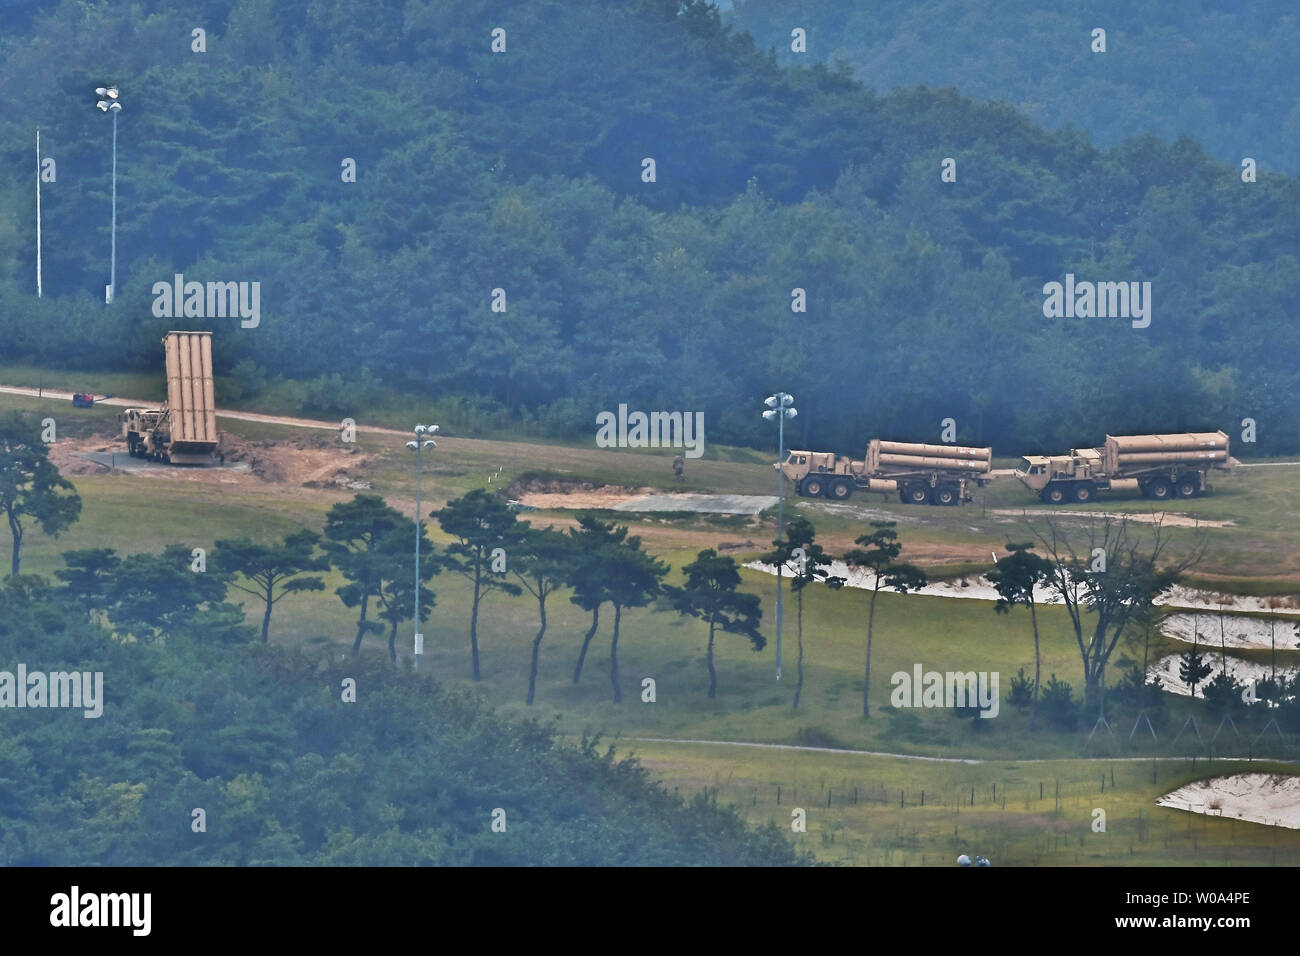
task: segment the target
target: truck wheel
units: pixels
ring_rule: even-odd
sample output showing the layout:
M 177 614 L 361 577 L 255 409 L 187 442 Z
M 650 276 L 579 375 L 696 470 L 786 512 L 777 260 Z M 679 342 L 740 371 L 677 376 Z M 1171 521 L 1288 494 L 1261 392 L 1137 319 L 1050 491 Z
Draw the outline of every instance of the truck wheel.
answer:
M 1069 496 L 1067 485 L 1057 482 L 1051 482 L 1044 489 L 1041 496 L 1042 501 L 1047 504 L 1058 505 L 1066 502 Z
M 1157 500 L 1168 500 L 1173 495 L 1173 488 L 1168 480 L 1161 478 L 1157 478 L 1150 481 L 1147 486 L 1148 497 Z
M 928 502 L 930 498 L 930 492 L 928 487 L 923 484 L 914 484 L 908 486 L 905 490 L 906 498 L 906 502 L 912 504 L 924 504 Z
M 956 505 L 958 500 L 958 489 L 950 485 L 939 485 L 934 492 L 933 503 L 942 506 L 949 506 Z
M 1081 482 L 1074 487 L 1074 497 L 1076 502 L 1085 503 L 1092 500 L 1095 488 L 1092 484 L 1085 482 Z
M 1179 498 L 1188 498 L 1195 497 L 1199 490 L 1199 483 L 1195 475 L 1185 475 L 1179 477 L 1176 482 L 1175 489 Z
M 800 486 L 800 492 L 803 496 L 810 497 L 819 497 L 823 495 L 825 488 L 823 479 L 819 477 L 810 475 L 804 479 Z
M 839 500 L 846 500 L 851 496 L 853 489 L 852 482 L 844 478 L 840 478 L 831 485 L 829 491 L 829 496 L 834 499 Z

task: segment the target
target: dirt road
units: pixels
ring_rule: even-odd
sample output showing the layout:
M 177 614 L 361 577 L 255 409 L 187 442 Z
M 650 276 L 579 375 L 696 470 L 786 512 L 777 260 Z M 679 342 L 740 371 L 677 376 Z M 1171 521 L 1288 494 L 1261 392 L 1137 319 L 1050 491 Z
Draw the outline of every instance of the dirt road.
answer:
M 339 421 L 324 421 L 233 410 L 217 410 L 217 418 L 274 424 L 301 428 L 322 429 L 338 432 L 341 426 Z M 0 393 L 71 401 L 73 393 L 58 390 L 0 385 Z M 158 403 L 115 396 L 111 398 L 97 399 L 95 403 L 119 407 L 155 407 Z M 357 424 L 356 431 L 363 432 L 404 436 L 408 433 L 398 430 Z

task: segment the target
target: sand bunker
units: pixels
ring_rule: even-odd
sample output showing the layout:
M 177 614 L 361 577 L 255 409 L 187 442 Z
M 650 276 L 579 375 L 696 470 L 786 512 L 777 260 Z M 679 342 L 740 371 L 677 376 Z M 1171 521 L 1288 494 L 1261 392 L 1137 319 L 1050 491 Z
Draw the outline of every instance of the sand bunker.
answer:
M 1203 697 L 1206 684 L 1213 680 L 1225 667 L 1229 675 L 1239 682 L 1245 684 L 1269 678 L 1273 671 L 1271 664 L 1244 660 L 1228 655 L 1222 656 L 1216 645 L 1201 644 L 1200 649 L 1205 661 L 1213 667 L 1210 673 L 1202 682 L 1197 684 L 1196 695 L 1198 699 Z M 1181 655 L 1170 655 L 1159 660 L 1148 668 L 1148 679 L 1158 676 L 1165 691 L 1185 696 L 1191 696 L 1191 688 L 1179 676 Z M 1279 676 L 1294 677 L 1297 669 L 1278 666 L 1275 671 Z
M 1300 777 L 1258 773 L 1245 773 L 1194 782 L 1171 792 L 1157 799 L 1157 805 L 1193 812 L 1239 819 L 1250 822 L 1300 829 Z
M 1224 594 L 1178 585 L 1169 590 L 1166 595 L 1159 603 L 1174 606 L 1218 612 L 1221 608 L 1228 611 L 1248 611 L 1295 615 L 1300 613 L 1300 603 L 1295 595 L 1278 595 L 1258 597 Z
M 1293 596 L 1260 598 L 1226 595 L 1179 586 L 1172 589 L 1156 601 L 1157 605 L 1214 611 L 1213 635 L 1216 645 L 1218 640 L 1217 617 L 1219 608 L 1270 612 L 1278 615 L 1278 646 L 1282 647 L 1283 635 L 1291 633 L 1291 626 L 1300 611 Z M 914 593 L 931 596 L 952 597 L 996 601 L 1000 595 L 984 576 L 970 575 L 953 581 L 934 582 Z M 831 561 L 830 574 L 846 578 L 848 587 L 872 589 L 874 585 L 874 574 L 864 569 L 851 569 L 844 561 Z M 1060 597 L 1046 587 L 1035 589 L 1035 601 L 1041 604 L 1062 604 Z M 776 567 L 755 561 L 744 564 L 747 568 L 775 575 Z M 1208 617 L 1201 618 L 1203 634 L 1208 626 Z M 1285 646 L 1294 647 L 1294 643 Z
M 1222 645 L 1232 648 L 1271 649 L 1275 638 L 1277 648 L 1294 649 L 1298 644 L 1292 621 L 1249 617 L 1239 615 L 1210 613 L 1198 615 L 1178 613 L 1165 617 L 1160 626 L 1163 633 L 1177 640 L 1216 647 Z M 1222 643 L 1220 632 L 1222 626 Z

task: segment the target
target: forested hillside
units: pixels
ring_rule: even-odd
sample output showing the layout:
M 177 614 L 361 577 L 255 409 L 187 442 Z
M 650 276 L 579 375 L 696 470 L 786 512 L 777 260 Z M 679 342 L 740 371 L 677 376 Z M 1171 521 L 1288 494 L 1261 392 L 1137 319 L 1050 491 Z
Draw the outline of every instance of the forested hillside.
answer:
M 406 389 L 423 404 L 455 400 L 570 436 L 593 434 L 596 412 L 618 406 L 705 411 L 709 441 L 770 444 L 755 403 L 776 387 L 799 397 L 798 442 L 854 450 L 870 435 L 935 439 L 941 417 L 956 418 L 960 437 L 1016 454 L 1099 441 L 1105 432 L 1225 428 L 1256 418 L 1261 452 L 1300 450 L 1296 369 L 1300 182 L 1262 169 L 1254 184 L 1187 138 L 1168 144 L 1148 135 L 1100 150 L 1077 131 L 1050 132 L 1006 105 L 979 105 L 950 91 L 871 92 L 845 70 L 787 65 L 723 23 L 714 7 L 675 0 L 613 0 L 603 3 L 377 0 L 364 6 L 303 0 L 205 0 L 183 15 L 160 3 L 65 2 L 16 21 L 0 48 L 0 80 L 10 105 L 0 118 L 0 154 L 11 174 L 0 187 L 0 335 L 5 359 L 60 367 L 157 369 L 160 333 L 179 322 L 152 316 L 152 284 L 182 271 L 188 280 L 260 281 L 261 325 L 244 330 L 237 319 L 189 320 L 213 328 L 219 369 L 252 390 L 269 374 L 312 380 L 321 413 L 347 414 L 374 383 Z M 1045 319 L 1042 286 L 1069 273 L 1091 280 L 1152 282 L 1151 327 L 1134 329 L 1127 319 Z M 117 302 L 106 308 L 111 122 L 94 110 L 94 86 L 120 85 Z M 58 173 L 43 189 L 45 299 L 34 298 L 34 132 Z M 943 158 L 956 159 L 957 181 L 940 181 Z M 490 51 L 495 27 L 506 29 L 506 53 Z M 191 50 L 193 28 L 206 29 L 206 53 Z M 806 290 L 807 312 L 791 311 L 793 289 Z M 356 160 L 356 183 L 341 181 L 341 163 Z M 506 290 L 507 312 L 490 309 L 496 288 Z M 642 181 L 644 158 L 656 160 L 656 182 Z M 1073 77 L 1081 104 L 1099 94 Z
M 1300 172 L 1300 79 L 1294 66 L 1300 44 L 1300 11 L 1290 0 L 1203 0 L 1138 4 L 1111 0 L 1066 5 L 1035 0 L 936 0 L 858 4 L 832 0 L 734 0 L 725 22 L 753 34 L 761 49 L 773 47 L 784 65 L 800 59 L 791 49 L 791 30 L 802 26 L 809 40 L 803 60 L 846 61 L 866 85 L 883 92 L 899 87 L 954 87 L 977 101 L 1003 100 L 1036 122 L 1055 129 L 1071 125 L 1088 131 L 1099 145 L 1113 146 L 1130 136 L 1151 132 L 1171 141 L 1184 134 L 1196 136 L 1215 157 L 1234 163 L 1249 154 L 1267 169 Z M 1106 29 L 1106 54 L 1093 53 L 1092 29 Z
M 218 623 L 229 604 L 171 614 L 166 640 L 118 640 L 100 622 L 97 599 L 79 578 L 60 588 L 37 576 L 20 576 L 0 585 L 0 660 L 39 661 L 52 672 L 101 672 L 100 715 L 86 717 L 80 710 L 8 709 L 0 750 L 0 866 L 321 865 L 784 865 L 806 861 L 775 828 L 749 829 L 735 811 L 699 794 L 690 804 L 649 780 L 642 767 L 589 740 L 583 748 L 558 746 L 550 729 L 535 722 L 505 722 L 478 701 L 376 663 L 339 657 L 324 649 L 290 652 L 242 643 L 252 630 Z M 153 593 L 161 603 L 175 598 L 162 574 Z M 492 827 L 496 810 L 504 810 L 504 829 Z

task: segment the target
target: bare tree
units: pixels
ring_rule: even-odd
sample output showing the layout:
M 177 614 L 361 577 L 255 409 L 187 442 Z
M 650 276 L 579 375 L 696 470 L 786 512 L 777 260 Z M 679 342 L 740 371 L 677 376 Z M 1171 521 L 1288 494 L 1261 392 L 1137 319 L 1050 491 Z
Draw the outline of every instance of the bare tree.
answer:
M 1067 610 L 1081 656 L 1085 680 L 1085 703 L 1104 713 L 1105 668 L 1127 625 L 1142 625 L 1157 597 L 1169 589 L 1204 556 L 1206 536 L 1199 528 L 1192 547 L 1176 560 L 1168 556 L 1169 539 L 1162 520 L 1157 520 L 1149 537 L 1135 530 L 1127 518 L 1090 519 L 1081 529 L 1067 531 L 1058 519 L 1048 515 L 1042 526 L 1026 518 L 1027 525 L 1040 543 L 1053 569 L 1046 582 Z

